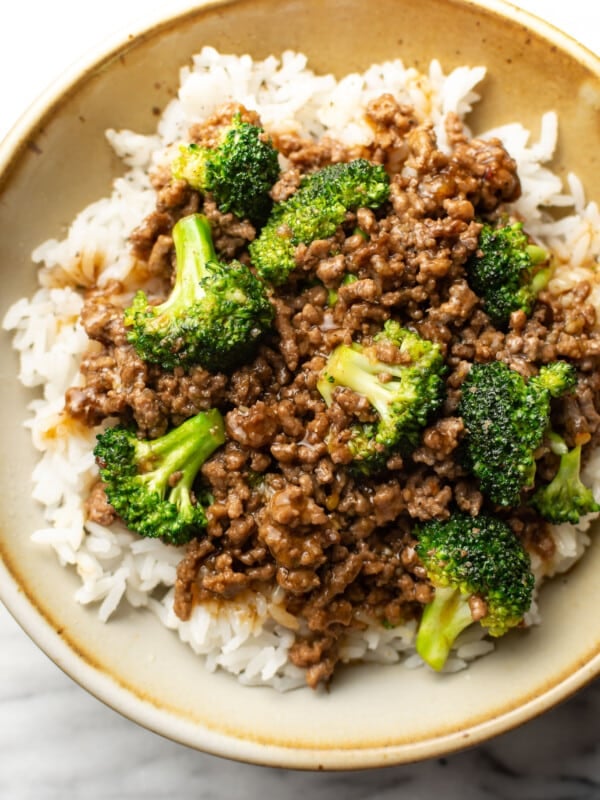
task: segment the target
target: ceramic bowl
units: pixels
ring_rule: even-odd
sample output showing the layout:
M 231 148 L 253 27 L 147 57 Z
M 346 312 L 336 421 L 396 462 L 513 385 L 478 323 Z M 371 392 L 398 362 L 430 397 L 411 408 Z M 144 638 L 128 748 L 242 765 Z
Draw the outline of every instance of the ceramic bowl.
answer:
M 381 766 L 438 756 L 481 741 L 534 717 L 575 691 L 600 672 L 600 616 L 590 610 L 600 606 L 600 546 L 594 543 L 580 566 L 546 587 L 541 595 L 542 626 L 501 641 L 495 653 L 454 676 L 437 676 L 426 670 L 408 671 L 398 667 L 360 666 L 342 670 L 329 694 L 303 689 L 282 695 L 270 689 L 244 688 L 227 674 L 210 674 L 186 646 L 145 612 L 121 613 L 108 626 L 99 623 L 95 610 L 74 603 L 77 578 L 58 564 L 53 553 L 31 543 L 29 536 L 42 518 L 30 497 L 34 453 L 22 424 L 30 395 L 16 380 L 17 361 L 4 334 L 1 351 L 2 402 L 1 429 L 0 580 L 2 600 L 31 637 L 63 669 L 90 692 L 131 719 L 174 740 L 211 753 L 251 762 L 307 769 L 333 769 Z M 572 169 L 583 177 L 590 198 L 600 200 L 600 152 L 597 145 L 600 116 L 600 62 L 556 30 L 505 4 L 460 0 L 241 0 L 198 4 L 193 10 L 154 22 L 113 44 L 66 75 L 29 111 L 0 147 L 0 236 L 3 307 L 33 290 L 36 276 L 28 255 L 37 243 L 59 234 L 78 209 L 105 193 L 120 168 L 102 133 L 108 126 L 150 132 L 156 123 L 155 108 L 164 106 L 176 89 L 178 68 L 204 44 L 261 58 L 288 48 L 306 51 L 314 69 L 342 74 L 385 58 L 401 57 L 406 64 L 424 68 L 434 56 L 447 69 L 462 63 L 487 65 L 489 71 L 482 88 L 484 98 L 469 122 L 474 131 L 518 118 L 536 132 L 541 114 L 551 107 L 560 112 L 560 146 L 553 166 L 562 174 Z

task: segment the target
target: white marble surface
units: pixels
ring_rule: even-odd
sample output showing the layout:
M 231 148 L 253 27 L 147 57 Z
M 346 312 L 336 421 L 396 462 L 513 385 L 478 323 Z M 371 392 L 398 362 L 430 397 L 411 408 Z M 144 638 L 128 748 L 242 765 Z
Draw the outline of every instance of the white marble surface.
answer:
M 600 796 L 600 683 L 594 684 L 558 708 L 486 745 L 436 761 L 357 773 L 305 773 L 232 763 L 196 752 L 148 732 L 109 709 L 72 682 L 31 643 L 4 609 L 0 609 L 0 798 L 7 800 L 165 800 L 176 797 L 204 800 L 303 800 L 488 800 L 597 800 Z
M 552 712 L 483 746 L 444 759 L 413 765 L 359 773 L 310 774 L 235 764 L 189 750 L 142 729 L 101 704 L 68 678 L 33 644 L 0 605 L 0 800 L 109 800 L 129 800 L 179 797 L 218 800 L 237 797 L 288 800 L 309 796 L 314 800 L 378 800 L 407 799 L 484 800 L 501 797 L 528 800 L 593 800 L 600 797 L 600 683 L 595 683 Z M 73 0 L 34 1 L 26 3 L 4 3 L 0 9 L 0 75 L 20 75 L 19 80 L 1 80 L 0 137 L 51 79 L 88 49 L 145 13 L 185 4 L 176 0 L 102 0 L 98 4 Z M 600 3 L 596 0 L 521 0 L 517 3 L 552 22 L 600 53 Z

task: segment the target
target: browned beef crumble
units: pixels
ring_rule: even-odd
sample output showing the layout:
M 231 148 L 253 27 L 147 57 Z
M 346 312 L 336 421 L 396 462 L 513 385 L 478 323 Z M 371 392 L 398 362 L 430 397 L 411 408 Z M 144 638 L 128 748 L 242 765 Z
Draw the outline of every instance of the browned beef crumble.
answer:
M 385 95 L 369 105 L 368 116 L 376 136 L 370 147 L 351 151 L 332 141 L 310 142 L 289 134 L 274 141 L 291 165 L 272 189 L 274 199 L 281 202 L 296 190 L 303 174 L 328 164 L 362 155 L 385 165 L 391 176 L 391 201 L 379 212 L 359 208 L 331 238 L 296 248 L 297 267 L 287 285 L 274 292 L 275 324 L 251 361 L 227 375 L 198 368 L 168 372 L 143 362 L 127 343 L 121 315 L 132 292 L 116 285 L 88 293 L 81 318 L 92 343 L 82 362 L 83 386 L 70 389 L 65 400 L 70 415 L 92 426 L 111 416 L 135 422 L 143 436 L 154 437 L 202 410 L 217 406 L 224 413 L 228 441 L 202 468 L 202 477 L 212 494 L 206 537 L 191 542 L 177 572 L 175 611 L 184 620 L 195 603 L 281 587 L 285 607 L 299 621 L 289 659 L 305 669 L 309 686 L 328 682 L 339 659 L 339 643 L 348 631 L 365 628 L 368 619 L 391 625 L 418 615 L 433 591 L 415 552 L 414 524 L 422 521 L 447 518 L 453 506 L 476 516 L 484 506 L 484 498 L 457 458 L 464 425 L 456 413 L 461 385 L 472 363 L 500 359 L 527 376 L 555 358 L 569 358 L 578 370 L 579 392 L 555 403 L 553 423 L 570 444 L 598 441 L 600 426 L 600 339 L 594 330 L 595 312 L 587 300 L 591 288 L 585 282 L 559 300 L 542 292 L 530 320 L 521 311 L 513 314 L 507 331 L 495 330 L 465 279 L 464 262 L 477 248 L 481 214 L 492 219 L 521 193 L 515 164 L 498 141 L 469 140 L 455 117 L 447 124 L 452 153 L 439 151 L 430 125 L 419 125 L 412 111 Z M 423 431 L 420 444 L 410 456 L 389 458 L 386 471 L 376 478 L 355 478 L 345 467 L 350 460 L 346 432 L 351 422 L 373 418 L 367 400 L 347 390 L 338 391 L 329 409 L 315 387 L 328 354 L 341 342 L 368 341 L 391 316 L 440 345 L 448 366 L 447 396 L 441 416 Z M 217 249 L 223 257 L 247 259 L 246 247 L 257 233 L 249 223 L 219 212 L 210 196 L 203 197 L 162 170 L 152 177 L 157 193 L 157 208 L 131 236 L 132 247 L 158 297 L 167 294 L 173 266 L 171 227 L 183 215 L 200 209 L 211 220 Z M 525 506 L 504 515 L 530 551 L 549 559 L 553 541 L 536 513 Z M 193 141 L 210 143 L 236 110 L 253 122 L 256 115 L 231 104 L 190 132 Z M 99 483 L 87 500 L 90 518 L 107 523 L 113 515 Z M 541 448 L 539 474 L 553 476 L 557 458 Z M 393 365 L 398 352 L 382 346 L 377 356 Z M 475 598 L 471 606 L 474 619 L 485 615 L 485 604 Z M 334 307 L 327 302 L 330 289 L 339 293 Z M 342 286 L 347 274 L 358 280 Z

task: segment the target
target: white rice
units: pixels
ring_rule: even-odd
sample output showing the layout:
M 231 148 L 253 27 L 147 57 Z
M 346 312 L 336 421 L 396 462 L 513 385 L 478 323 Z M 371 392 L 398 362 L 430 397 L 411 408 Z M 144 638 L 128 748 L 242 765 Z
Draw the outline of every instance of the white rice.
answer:
M 432 119 L 441 148 L 446 146 L 444 119 L 449 112 L 464 118 L 479 97 L 473 90 L 486 73 L 483 67 L 461 67 L 446 75 L 435 60 L 424 75 L 396 60 L 372 66 L 363 74 L 351 74 L 337 82 L 332 75 L 314 75 L 302 54 L 291 52 L 254 63 L 249 56 L 222 55 L 207 46 L 182 70 L 179 94 L 166 108 L 154 136 L 143 136 L 130 131 L 107 131 L 108 140 L 128 169 L 114 184 L 111 196 L 94 202 L 77 216 L 63 239 L 44 242 L 33 253 L 33 260 L 40 265 L 40 288 L 32 298 L 19 300 L 6 314 L 2 327 L 14 332 L 14 347 L 21 353 L 19 378 L 25 386 L 39 389 L 41 396 L 30 402 L 27 425 L 40 458 L 33 475 L 33 496 L 43 507 L 46 526 L 32 534 L 35 542 L 54 548 L 62 565 L 72 565 L 82 581 L 75 598 L 81 604 L 94 604 L 105 622 L 123 602 L 152 612 L 203 658 L 208 669 L 226 669 L 248 685 L 267 684 L 283 691 L 304 684 L 304 673 L 290 663 L 287 656 L 297 622 L 286 613 L 276 590 L 272 598 L 259 595 L 228 603 L 197 605 L 190 620 L 183 622 L 173 612 L 173 585 L 183 549 L 137 537 L 117 523 L 107 528 L 85 520 L 83 502 L 98 473 L 92 454 L 96 433 L 62 417 L 65 390 L 81 381 L 79 362 L 88 340 L 77 319 L 83 299 L 77 288 L 125 278 L 134 265 L 126 244 L 129 234 L 153 208 L 156 199 L 147 174 L 151 168 L 168 161 L 174 146 L 186 137 L 189 124 L 201 121 L 227 100 L 235 100 L 258 112 L 268 131 L 288 130 L 317 138 L 328 135 L 350 145 L 370 142 L 373 132 L 362 116 L 367 102 L 385 91 L 413 106 L 420 119 Z M 600 214 L 595 203 L 587 203 L 579 179 L 569 174 L 566 185 L 547 167 L 557 146 L 557 116 L 551 111 L 543 116 L 537 142 L 518 122 L 489 132 L 501 139 L 518 164 L 524 194 L 513 207 L 527 219 L 527 231 L 555 253 L 558 267 L 549 288 L 559 295 L 584 278 L 592 283 L 592 300 L 600 312 L 600 280 L 596 269 L 600 253 Z M 376 625 L 349 635 L 341 646 L 342 661 L 402 662 L 406 668 L 420 667 L 423 663 L 414 650 L 414 622 L 389 630 Z M 586 531 L 592 519 L 586 517 L 578 526 L 560 525 L 552 529 L 557 551 L 551 564 L 532 562 L 538 581 L 569 568 L 582 555 L 589 541 Z M 444 670 L 453 671 L 494 648 L 476 624 L 460 636 Z M 598 452 L 587 465 L 585 478 L 600 502 L 600 456 Z M 529 625 L 540 621 L 535 602 L 525 620 Z M 558 223 L 548 214 L 554 207 L 563 211 Z

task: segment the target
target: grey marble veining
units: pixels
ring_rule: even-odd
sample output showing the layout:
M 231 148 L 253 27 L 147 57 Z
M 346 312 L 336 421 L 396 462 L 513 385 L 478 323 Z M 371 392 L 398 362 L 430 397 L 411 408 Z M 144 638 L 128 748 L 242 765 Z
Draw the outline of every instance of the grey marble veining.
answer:
M 307 773 L 239 764 L 196 752 L 143 729 L 103 705 L 67 677 L 29 640 L 4 608 L 0 607 L 0 799 L 7 800 L 164 800 L 191 798 L 199 800 L 236 800 L 240 798 L 274 800 L 428 800 L 593 800 L 600 798 L 600 682 L 596 682 L 551 712 L 486 744 L 445 758 L 410 765 L 359 772 Z

